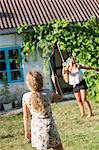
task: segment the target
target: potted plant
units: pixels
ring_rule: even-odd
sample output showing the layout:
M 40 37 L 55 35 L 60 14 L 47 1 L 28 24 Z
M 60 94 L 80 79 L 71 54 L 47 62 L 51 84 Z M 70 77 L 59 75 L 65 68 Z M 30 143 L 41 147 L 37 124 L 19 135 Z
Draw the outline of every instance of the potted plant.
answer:
M 19 102 L 18 102 L 16 93 L 15 93 L 11 96 L 13 96 L 13 106 L 14 108 L 19 107 Z
M 10 94 L 9 87 L 7 80 L 5 75 L 4 74 L 2 80 L 3 86 L 1 90 L 2 97 L 2 101 L 3 105 L 5 111 L 7 111 L 11 109 L 12 109 L 12 98 Z

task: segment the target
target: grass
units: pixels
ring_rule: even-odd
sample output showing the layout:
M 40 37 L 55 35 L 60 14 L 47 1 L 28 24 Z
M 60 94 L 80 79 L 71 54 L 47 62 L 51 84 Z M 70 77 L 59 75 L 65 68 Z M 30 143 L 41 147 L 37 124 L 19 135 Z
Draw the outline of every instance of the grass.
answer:
M 85 118 L 87 117 L 81 118 L 78 106 L 74 101 L 72 102 L 60 103 L 56 104 L 52 104 L 53 115 L 55 119 L 62 141 L 64 149 L 65 150 L 98 150 L 99 148 L 99 103 L 91 102 L 91 103 L 93 110 L 94 116 L 93 116 L 90 118 Z M 24 139 L 24 135 L 23 120 L 22 113 L 19 113 L 21 114 L 6 116 L 1 116 L 0 119 L 0 150 L 33 150 L 33 147 L 32 149 L 31 144 L 27 143 L 26 142 Z

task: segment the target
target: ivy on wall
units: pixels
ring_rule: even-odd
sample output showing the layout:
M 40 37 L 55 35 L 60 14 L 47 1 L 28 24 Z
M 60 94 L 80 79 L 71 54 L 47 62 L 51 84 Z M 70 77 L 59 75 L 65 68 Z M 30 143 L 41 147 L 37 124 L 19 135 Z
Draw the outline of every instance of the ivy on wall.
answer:
M 99 66 L 99 61 L 98 63 L 99 57 L 99 20 L 96 18 L 92 18 L 84 22 L 73 23 L 65 20 L 54 20 L 45 25 L 35 25 L 37 26 L 30 25 L 32 26 L 24 25 L 22 26 L 17 29 L 18 34 L 21 34 L 23 41 L 23 53 L 26 58 L 28 58 L 31 54 L 33 52 L 38 50 L 42 56 L 48 59 L 51 53 L 51 50 L 55 43 L 57 42 L 59 45 L 61 50 L 64 50 L 69 52 L 69 53 L 73 52 L 73 54 L 76 58 L 76 61 L 80 63 L 84 64 L 88 66 L 92 66 L 97 67 Z M 88 85 L 89 92 L 90 97 L 99 97 L 99 73 L 94 71 L 86 71 L 85 74 Z

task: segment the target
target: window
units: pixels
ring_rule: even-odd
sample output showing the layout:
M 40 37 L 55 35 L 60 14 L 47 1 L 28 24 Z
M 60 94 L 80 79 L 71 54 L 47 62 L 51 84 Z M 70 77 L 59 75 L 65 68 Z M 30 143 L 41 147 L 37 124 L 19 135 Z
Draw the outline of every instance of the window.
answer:
M 22 61 L 21 54 L 21 49 L 19 48 L 1 48 L 0 51 L 0 83 L 2 80 L 3 75 L 6 75 L 6 78 L 8 82 L 20 82 L 24 80 L 23 77 Z

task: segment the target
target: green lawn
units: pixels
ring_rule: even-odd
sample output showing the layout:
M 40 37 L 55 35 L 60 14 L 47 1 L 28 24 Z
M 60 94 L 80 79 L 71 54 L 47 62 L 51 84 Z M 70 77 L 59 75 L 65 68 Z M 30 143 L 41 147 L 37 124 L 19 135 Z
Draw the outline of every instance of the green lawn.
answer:
M 80 117 L 80 113 L 77 105 L 74 100 L 73 102 L 60 103 L 56 104 L 52 104 L 53 113 L 57 126 L 59 130 L 62 141 L 64 148 L 64 150 L 99 150 L 99 103 L 91 102 L 91 103 L 93 110 L 94 116 L 93 116 L 90 118 L 82 118 Z M 21 114 L 8 116 L 1 116 L 0 119 L 0 150 L 33 150 L 33 147 L 32 149 L 31 144 L 26 143 L 26 141 L 24 139 L 24 134 L 23 123 L 22 112 Z

